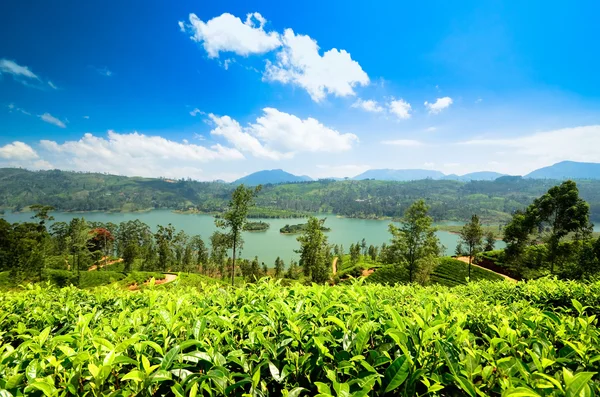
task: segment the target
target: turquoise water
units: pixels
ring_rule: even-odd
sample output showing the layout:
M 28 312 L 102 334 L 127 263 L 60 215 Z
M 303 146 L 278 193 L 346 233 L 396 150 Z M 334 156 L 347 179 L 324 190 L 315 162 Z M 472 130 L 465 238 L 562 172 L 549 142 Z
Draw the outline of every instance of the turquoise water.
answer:
M 108 222 L 119 223 L 125 221 L 137 219 L 147 224 L 154 230 L 159 225 L 166 225 L 170 222 L 177 230 L 183 230 L 190 235 L 200 234 L 208 244 L 210 235 L 217 229 L 214 224 L 214 219 L 211 215 L 191 214 L 176 214 L 168 210 L 156 210 L 142 213 L 105 213 L 101 212 L 79 213 L 56 212 L 52 214 L 56 221 L 68 222 L 75 217 L 83 217 L 89 221 Z M 297 235 L 284 235 L 279 233 L 279 229 L 287 224 L 304 223 L 304 219 L 261 219 L 272 226 L 265 232 L 245 232 L 243 237 L 245 241 L 241 256 L 248 259 L 258 255 L 259 260 L 272 265 L 278 255 L 287 263 L 292 259 L 298 259 L 298 254 L 293 251 L 299 249 L 299 244 L 296 239 Z M 380 246 L 383 242 L 389 243 L 390 239 L 388 228 L 390 221 L 343 218 L 334 216 L 319 216 L 319 218 L 327 218 L 325 225 L 332 230 L 326 234 L 330 243 L 343 245 L 347 253 L 351 244 L 366 239 L 367 243 Z M 440 230 L 437 234 L 442 243 L 446 248 L 446 255 L 453 255 L 458 240 L 458 235 Z M 11 223 L 31 220 L 31 213 L 7 213 L 2 217 Z M 504 242 L 498 241 L 495 247 L 500 248 L 504 247 Z M 453 222 L 446 224 L 455 225 L 462 224 Z

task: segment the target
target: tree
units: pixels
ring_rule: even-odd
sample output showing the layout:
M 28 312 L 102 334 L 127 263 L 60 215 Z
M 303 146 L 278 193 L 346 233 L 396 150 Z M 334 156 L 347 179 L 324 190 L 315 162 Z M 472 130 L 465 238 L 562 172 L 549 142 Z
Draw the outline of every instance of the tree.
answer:
M 550 272 L 554 273 L 554 267 L 559 251 L 559 245 L 562 239 L 570 233 L 575 233 L 578 235 L 585 236 L 591 234 L 591 228 L 589 220 L 589 205 L 579 197 L 579 192 L 575 181 L 568 180 L 548 190 L 548 192 L 533 202 L 530 214 L 535 217 L 535 224 L 539 226 L 548 226 L 548 234 L 545 240 L 547 241 L 551 267 Z
M 173 259 L 172 244 L 175 237 L 175 228 L 169 223 L 166 227 L 158 225 L 157 231 L 154 236 L 155 238 L 158 250 L 158 264 L 161 270 L 165 271 L 169 270 L 172 265 Z
M 250 265 L 249 280 L 249 281 L 253 282 L 257 281 L 260 277 L 260 269 L 259 264 L 258 257 L 255 256 Z
M 300 255 L 300 266 L 304 269 L 304 274 L 314 282 L 319 283 L 324 283 L 329 279 L 330 263 L 326 263 L 330 250 L 327 244 L 327 238 L 321 229 L 325 219 L 320 220 L 315 217 L 309 217 L 306 228 L 301 236 L 297 238 L 301 246 L 299 251 Z
M 367 255 L 367 245 L 366 240 L 364 237 L 361 241 L 360 245 L 362 249 L 362 253 L 364 257 L 365 256 Z M 360 256 L 360 253 L 359 254 Z
M 242 232 L 246 225 L 249 208 L 253 203 L 254 198 L 261 189 L 261 184 L 254 189 L 246 188 L 242 183 L 233 191 L 231 199 L 226 210 L 222 216 L 222 219 L 216 219 L 215 223 L 218 228 L 229 229 L 228 235 L 232 244 L 232 255 L 231 278 L 232 286 L 234 285 L 235 269 L 236 249 L 243 247 Z
M 210 238 L 211 244 L 211 250 L 210 259 L 213 264 L 218 268 L 221 277 L 224 277 L 224 273 L 223 266 L 225 262 L 226 258 L 227 249 L 230 247 L 231 243 L 228 235 L 218 231 L 214 231 Z
M 138 246 L 133 243 L 134 242 L 129 242 L 125 247 L 123 252 L 124 272 L 127 273 L 131 272 L 133 264 L 138 255 Z
M 49 245 L 49 235 L 46 228 L 46 222 L 55 220 L 53 216 L 49 215 L 49 212 L 54 210 L 54 207 L 42 205 L 33 205 L 29 207 L 35 212 L 32 218 L 39 220 L 38 227 L 38 233 L 37 240 L 38 244 L 36 256 L 41 256 L 41 258 L 37 257 L 32 262 L 37 264 L 38 275 L 40 280 L 42 279 L 42 272 L 45 267 L 47 246 Z
M 495 235 L 492 231 L 488 231 L 485 235 L 485 242 L 484 251 L 487 252 L 492 251 L 495 249 L 495 245 L 496 241 Z
M 350 249 L 350 253 L 351 263 L 354 265 L 359 261 L 360 257 L 360 252 L 361 248 L 359 243 L 355 244 L 351 244 Z
M 472 215 L 471 221 L 463 226 L 459 233 L 460 240 L 464 245 L 466 249 L 465 253 L 469 256 L 468 270 L 468 276 L 470 280 L 472 260 L 475 255 L 482 250 L 481 249 L 483 240 L 483 229 L 479 217 L 476 215 Z
M 291 259 L 290 264 L 290 265 L 285 275 L 286 278 L 296 280 L 299 278 L 299 273 L 298 264 L 296 261 L 292 260 Z
M 282 261 L 279 256 L 278 256 L 275 261 L 274 270 L 275 270 L 274 273 L 275 278 L 279 278 L 283 275 L 284 265 L 283 259 Z
M 268 268 L 267 266 L 263 261 L 261 265 L 262 271 L 262 275 L 263 277 L 268 276 Z
M 205 244 L 200 235 L 192 236 L 191 243 L 193 248 L 196 252 L 196 269 L 198 272 L 205 273 L 206 271 L 205 267 L 208 262 L 208 251 Z
M 455 256 L 459 257 L 464 255 L 464 249 L 462 244 L 459 240 L 455 249 Z
M 370 245 L 368 249 L 368 254 L 372 261 L 375 262 L 377 258 L 378 252 L 378 247 L 374 246 L 375 245 Z
M 429 207 L 425 204 L 424 200 L 418 200 L 411 205 L 405 212 L 400 222 L 400 227 L 397 227 L 392 224 L 389 225 L 389 230 L 392 235 L 391 253 L 385 253 L 395 260 L 389 263 L 395 263 L 404 264 L 408 270 L 409 276 L 409 281 L 413 282 L 416 275 L 420 268 L 427 269 L 431 269 L 430 263 L 433 263 L 440 254 L 442 250 L 439 240 L 435 234 L 436 229 L 433 225 L 433 220 L 428 214 Z M 420 279 L 426 279 L 422 274 Z
M 532 204 L 523 212 L 516 212 L 504 231 L 504 240 L 508 246 L 505 251 L 508 261 L 515 263 L 519 263 L 533 233 L 537 230 L 542 240 L 546 243 L 548 252 L 547 259 L 550 263 L 550 272 L 554 273 L 555 264 L 561 252 L 559 243 L 569 234 L 574 232 L 575 239 L 588 238 L 591 232 L 591 226 L 589 222 L 589 205 L 579 197 L 579 192 L 575 182 L 568 180 L 548 190 L 546 194 L 534 200 Z

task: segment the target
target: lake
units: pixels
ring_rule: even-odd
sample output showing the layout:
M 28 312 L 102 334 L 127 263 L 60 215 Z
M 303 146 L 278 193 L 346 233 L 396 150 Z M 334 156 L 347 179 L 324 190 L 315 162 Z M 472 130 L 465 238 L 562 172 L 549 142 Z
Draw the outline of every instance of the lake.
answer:
M 158 225 L 166 225 L 170 223 L 178 230 L 183 230 L 189 235 L 195 235 L 200 234 L 208 245 L 210 235 L 217 229 L 214 224 L 214 219 L 211 215 L 197 214 L 177 214 L 167 210 L 155 210 L 150 212 L 136 213 L 114 213 L 92 212 L 86 213 L 56 212 L 52 213 L 56 221 L 68 222 L 74 217 L 84 217 L 87 221 L 108 222 L 119 223 L 125 221 L 138 219 L 147 224 L 155 231 Z M 279 229 L 287 224 L 305 223 L 306 219 L 251 219 L 257 221 L 261 220 L 270 224 L 270 228 L 265 232 L 245 232 L 243 236 L 245 242 L 241 255 L 245 258 L 252 258 L 256 256 L 271 267 L 277 256 L 281 257 L 287 265 L 291 259 L 298 260 L 298 255 L 293 251 L 299 249 L 299 244 L 296 239 L 297 235 L 286 235 L 279 233 Z M 368 245 L 373 244 L 379 246 L 384 242 L 389 243 L 391 235 L 388 231 L 389 220 L 368 220 L 319 215 L 318 218 L 327 218 L 325 225 L 332 230 L 326 234 L 330 243 L 343 245 L 345 252 L 349 251 L 350 244 L 358 242 L 365 238 Z M 438 230 L 437 234 L 441 242 L 446 248 L 446 255 L 453 255 L 458 241 L 458 235 Z M 32 213 L 13 213 L 7 212 L 2 217 L 10 223 L 31 221 Z M 505 246 L 502 241 L 496 241 L 496 247 L 501 249 Z M 459 225 L 462 223 L 447 223 Z

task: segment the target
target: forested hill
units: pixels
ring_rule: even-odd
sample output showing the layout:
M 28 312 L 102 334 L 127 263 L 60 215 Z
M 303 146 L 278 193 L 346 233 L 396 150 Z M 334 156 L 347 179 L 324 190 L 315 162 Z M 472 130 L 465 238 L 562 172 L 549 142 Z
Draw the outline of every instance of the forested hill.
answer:
M 502 177 L 492 181 L 479 181 L 425 180 L 405 182 L 368 180 L 362 181 L 316 181 L 264 186 L 257 199 L 259 209 L 275 209 L 296 212 L 320 212 L 359 217 L 399 217 L 415 199 L 424 198 L 431 207 L 431 215 L 437 220 L 450 220 L 467 221 L 473 213 L 479 214 L 485 222 L 507 221 L 514 210 L 524 208 L 534 199 L 559 182 L 551 180 L 524 179 L 520 177 Z M 110 210 L 130 211 L 154 208 L 166 208 L 184 210 L 192 208 L 203 212 L 219 212 L 224 208 L 235 185 L 216 182 L 201 182 L 186 180 L 134 178 L 93 173 L 79 173 L 54 170 L 33 172 L 21 169 L 6 169 L 0 169 L 0 208 L 18 210 L 32 204 L 53 205 L 57 210 L 74 211 Z M 600 221 L 600 180 L 577 180 L 582 198 L 590 203 L 593 220 Z

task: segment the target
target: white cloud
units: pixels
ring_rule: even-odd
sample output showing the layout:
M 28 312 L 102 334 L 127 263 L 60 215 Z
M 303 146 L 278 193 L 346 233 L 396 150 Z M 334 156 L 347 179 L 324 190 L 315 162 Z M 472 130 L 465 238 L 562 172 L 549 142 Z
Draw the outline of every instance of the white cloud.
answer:
M 444 163 L 443 166 L 449 168 L 454 168 L 460 166 L 460 163 Z
M 592 125 L 541 132 L 526 136 L 495 139 L 479 139 L 461 142 L 462 145 L 479 146 L 485 146 L 491 148 L 485 152 L 493 151 L 504 151 L 503 160 L 511 159 L 510 163 L 515 163 L 533 169 L 568 159 L 573 161 L 590 162 L 600 162 L 600 125 Z
M 384 109 L 377 101 L 371 100 L 363 100 L 359 98 L 352 106 L 354 108 L 359 108 L 369 112 L 381 113 L 380 112 L 384 111 Z
M 194 117 L 199 114 L 205 115 L 204 114 L 206 113 L 204 112 L 203 112 L 197 108 L 194 108 L 193 110 L 189 112 L 190 115 Z
M 434 103 L 430 103 L 426 101 L 425 100 L 424 105 L 427 107 L 430 114 L 437 114 L 441 112 L 443 110 L 449 107 L 453 102 L 452 98 L 448 97 L 445 97 L 441 98 L 437 98 L 437 99 Z
M 112 76 L 113 73 L 106 67 L 98 68 L 94 67 L 93 69 L 99 74 L 103 76 L 108 77 Z
M 415 140 L 405 139 L 398 139 L 396 140 L 385 140 L 381 142 L 382 144 L 409 147 L 414 147 L 423 146 L 423 143 L 419 141 Z
M 253 156 L 263 158 L 274 160 L 278 160 L 286 157 L 290 157 L 290 155 L 265 148 L 261 142 L 256 137 L 245 131 L 237 121 L 227 116 L 218 117 L 210 113 L 209 118 L 215 123 L 216 128 L 211 131 L 212 135 L 223 137 L 236 148 L 241 151 L 251 153 Z
M 412 116 L 410 113 L 412 109 L 410 104 L 402 99 L 397 99 L 399 100 L 392 99 L 388 104 L 389 111 L 401 119 L 408 119 Z
M 198 166 L 205 163 L 217 161 L 239 160 L 245 158 L 238 150 L 217 145 L 207 147 L 186 143 L 175 142 L 159 136 L 149 136 L 135 132 L 128 134 L 120 134 L 110 130 L 105 138 L 86 133 L 79 141 L 68 141 L 61 144 L 54 141 L 46 140 L 40 141 L 40 147 L 47 152 L 47 156 L 58 168 L 63 169 L 81 171 L 106 172 L 115 174 L 154 177 L 162 176 L 169 177 L 179 177 L 186 176 L 202 179 L 208 178 Z
M 90 117 L 86 115 L 82 117 L 85 119 L 89 119 Z
M 431 169 L 435 166 L 435 163 L 431 162 L 426 162 L 422 165 L 426 168 Z
M 55 90 L 59 89 L 58 88 L 57 86 L 50 81 L 47 82 L 50 87 Z
M 313 118 L 301 119 L 294 115 L 283 112 L 273 108 L 265 108 L 263 116 L 257 118 L 256 122 L 243 127 L 236 121 L 227 116 L 218 117 L 212 114 L 208 115 L 217 127 L 211 131 L 212 135 L 223 137 L 239 150 L 251 153 L 255 156 L 275 160 L 292 157 L 298 152 L 336 152 L 349 150 L 359 140 L 356 135 L 349 133 L 341 133 L 325 126 Z
M 369 78 L 358 63 L 352 59 L 349 53 L 344 50 L 331 49 L 320 56 L 318 43 L 310 37 L 305 35 L 296 35 L 292 29 L 286 29 L 282 38 L 283 48 L 277 53 L 277 60 L 274 64 L 268 61 L 264 75 L 265 80 L 297 85 L 305 89 L 314 101 L 318 102 L 324 99 L 327 94 L 331 94 L 340 97 L 356 95 L 353 88 L 357 85 L 369 85 Z
M 17 107 L 13 104 L 12 103 L 8 105 L 9 112 L 11 113 L 14 111 L 16 111 L 26 115 L 31 115 L 31 113 L 21 108 Z
M 245 22 L 231 14 L 226 13 L 205 22 L 199 19 L 195 14 L 191 13 L 189 16 L 190 25 L 186 26 L 183 22 L 179 22 L 180 29 L 185 32 L 189 30 L 193 34 L 190 38 L 197 42 L 201 42 L 209 57 L 214 58 L 218 57 L 220 52 L 233 52 L 242 56 L 247 56 L 253 54 L 262 54 L 273 50 L 281 45 L 278 32 L 265 32 L 264 27 L 266 21 L 258 12 L 248 14 Z
M 254 12 L 247 15 L 245 22 L 232 14 L 226 13 L 204 22 L 193 13 L 189 15 L 189 24 L 178 22 L 180 30 L 191 34 L 191 39 L 202 44 L 210 58 L 218 58 L 221 52 L 231 52 L 241 56 L 248 56 L 254 54 L 264 54 L 278 49 L 276 61 L 266 60 L 266 66 L 263 76 L 263 80 L 295 85 L 305 89 L 314 101 L 320 102 L 329 94 L 341 97 L 355 95 L 354 86 L 369 84 L 369 77 L 347 51 L 334 48 L 321 55 L 316 41 L 307 35 L 296 35 L 292 29 L 286 29 L 283 34 L 273 31 L 267 32 L 264 28 L 267 21 L 261 14 Z M 230 57 L 220 64 L 226 69 L 236 60 Z
M 38 159 L 38 154 L 31 146 L 19 141 L 15 141 L 11 143 L 4 146 L 0 147 L 0 158 L 8 160 L 17 160 L 21 161 L 28 160 Z
M 433 132 L 437 130 L 437 127 L 432 127 L 434 126 L 430 127 L 429 127 L 424 130 L 427 132 Z
M 48 113 L 45 113 L 39 116 L 42 120 L 46 122 L 57 126 L 61 128 L 66 128 L 66 126 L 64 122 L 60 120 Z
M 4 59 L 0 59 L 0 74 L 5 73 L 10 74 L 16 77 L 26 77 L 26 78 L 39 80 L 38 76 L 31 71 L 27 66 L 22 66 L 11 60 Z
M 480 103 L 484 100 L 482 98 L 478 98 L 475 102 L 476 103 Z

